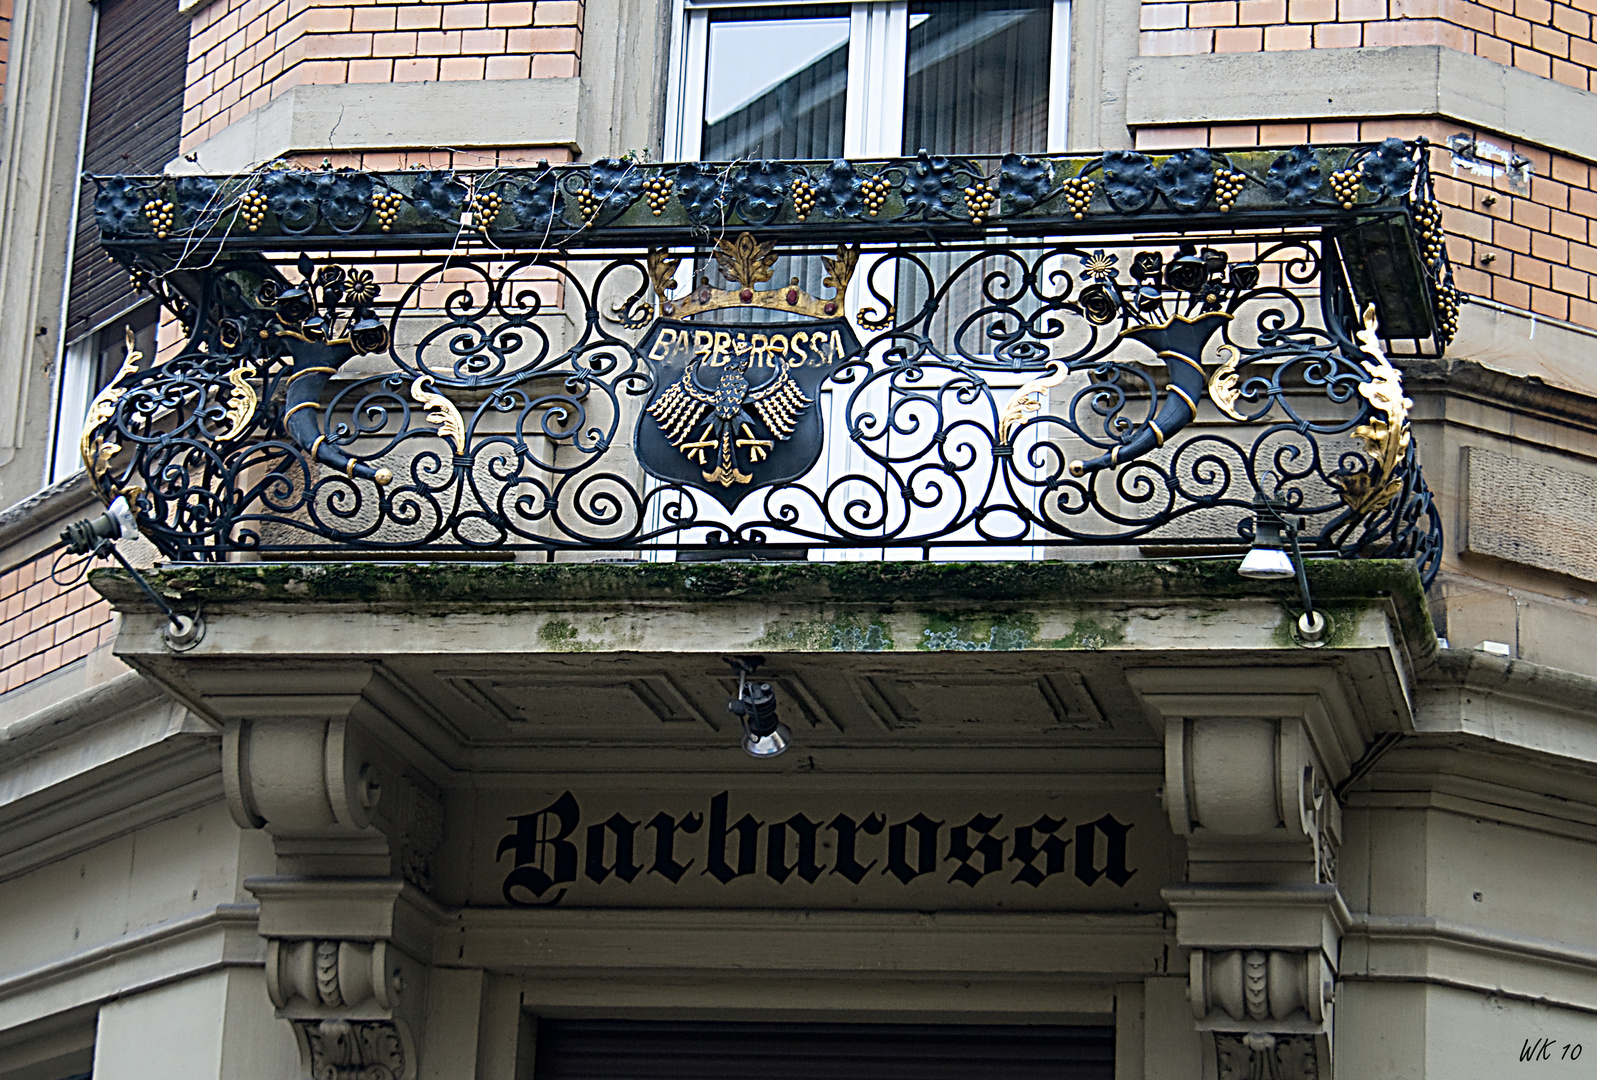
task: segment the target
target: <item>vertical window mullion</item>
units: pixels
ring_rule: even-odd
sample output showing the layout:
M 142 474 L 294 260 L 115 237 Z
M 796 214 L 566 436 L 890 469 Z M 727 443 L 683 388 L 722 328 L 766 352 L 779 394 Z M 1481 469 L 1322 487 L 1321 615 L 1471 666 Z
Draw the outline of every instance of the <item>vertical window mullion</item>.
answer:
M 97 390 L 92 386 L 96 364 L 96 334 L 91 333 L 66 347 L 61 364 L 55 428 L 56 436 L 49 484 L 59 482 L 82 468 L 79 440 L 91 397 Z
M 1071 39 L 1071 0 L 1054 0 L 1047 128 L 1048 126 L 1047 149 L 1048 153 L 1063 153 L 1069 149 L 1069 118 Z
M 902 135 L 908 16 L 908 0 L 880 0 L 853 5 L 851 47 L 848 98 L 848 124 L 845 136 L 845 155 L 859 158 L 897 156 Z
M 666 158 L 683 161 L 696 160 L 700 157 L 703 133 L 705 86 L 708 51 L 709 11 L 702 9 L 686 11 L 679 25 L 683 28 L 680 66 L 671 82 L 675 93 L 668 97 L 668 123 L 674 131 L 668 128 Z

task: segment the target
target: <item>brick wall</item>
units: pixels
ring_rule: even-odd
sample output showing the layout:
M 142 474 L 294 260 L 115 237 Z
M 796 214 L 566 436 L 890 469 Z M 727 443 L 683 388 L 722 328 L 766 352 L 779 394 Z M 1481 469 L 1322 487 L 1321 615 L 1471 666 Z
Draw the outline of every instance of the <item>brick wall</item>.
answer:
M 1528 191 L 1515 190 L 1504 176 L 1484 177 L 1453 167 L 1451 155 L 1442 143 L 1461 128 L 1433 121 L 1383 119 L 1363 122 L 1190 126 L 1139 130 L 1138 148 L 1154 151 L 1201 146 L 1233 148 L 1375 141 L 1394 135 L 1407 139 L 1423 135 L 1438 144 L 1431 161 L 1438 200 L 1445 205 L 1444 221 L 1457 286 L 1466 293 L 1597 329 L 1597 171 L 1583 162 L 1481 130 L 1471 134 L 1530 159 L 1534 173 Z
M 0 0 L 0 100 L 4 100 L 5 79 L 8 66 L 9 50 L 9 40 L 14 7 L 14 0 Z
M 55 552 L 33 559 L 0 576 L 0 694 L 16 689 L 87 655 L 99 646 L 109 644 L 113 636 L 113 616 L 109 605 L 82 579 L 64 588 L 50 578 Z
M 516 79 L 578 75 L 583 17 L 582 0 L 489 0 L 482 2 L 375 3 L 364 0 L 216 0 L 197 14 L 192 27 L 184 109 L 183 150 L 188 150 L 292 87 L 300 84 Z
M 540 163 L 565 164 L 574 160 L 569 147 L 526 147 L 477 150 L 440 150 L 424 149 L 391 151 L 337 152 L 330 154 L 304 154 L 292 156 L 289 160 L 309 168 L 317 168 L 327 164 L 335 168 L 350 168 L 377 171 L 394 171 L 412 168 L 478 170 L 506 167 L 534 167 Z
M 1141 54 L 1160 55 L 1428 44 L 1446 46 L 1584 89 L 1596 89 L 1597 47 L 1592 38 L 1592 16 L 1597 13 L 1597 0 L 1206 0 L 1144 0 L 1141 7 Z

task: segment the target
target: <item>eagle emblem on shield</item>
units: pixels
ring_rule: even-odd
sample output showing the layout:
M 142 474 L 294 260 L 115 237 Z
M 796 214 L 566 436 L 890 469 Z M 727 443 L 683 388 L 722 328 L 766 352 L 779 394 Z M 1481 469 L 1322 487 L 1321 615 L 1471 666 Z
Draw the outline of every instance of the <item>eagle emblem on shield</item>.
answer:
M 713 289 L 704 278 L 687 298 L 669 299 L 676 262 L 651 252 L 650 269 L 663 317 L 655 318 L 639 347 L 653 375 L 653 388 L 639 417 L 634 444 L 643 469 L 658 479 L 703 489 L 730 510 L 754 488 L 788 482 L 805 474 L 819 459 L 824 440 L 818 404 L 822 382 L 859 354 L 860 345 L 846 319 L 837 316 L 858 251 L 841 245 L 836 256 L 824 258 L 835 297 L 823 301 L 799 289 L 796 278 L 786 289 L 753 290 L 753 284 L 770 280 L 775 251 L 746 233 L 734 241 L 722 241 L 715 254 L 725 276 L 744 287 L 738 291 Z M 793 315 L 740 324 L 693 322 L 695 314 L 741 308 Z

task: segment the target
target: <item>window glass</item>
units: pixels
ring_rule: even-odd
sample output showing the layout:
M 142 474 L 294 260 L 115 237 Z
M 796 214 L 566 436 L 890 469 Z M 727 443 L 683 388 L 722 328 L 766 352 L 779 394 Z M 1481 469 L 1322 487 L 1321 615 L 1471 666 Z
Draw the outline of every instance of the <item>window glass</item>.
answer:
M 712 162 L 748 158 L 828 158 L 843 153 L 850 21 L 845 5 L 718 10 L 712 13 L 709 28 L 701 158 Z
M 911 5 L 902 150 L 908 156 L 924 148 L 934 153 L 960 155 L 1045 152 L 1047 140 L 1053 0 L 919 0 Z

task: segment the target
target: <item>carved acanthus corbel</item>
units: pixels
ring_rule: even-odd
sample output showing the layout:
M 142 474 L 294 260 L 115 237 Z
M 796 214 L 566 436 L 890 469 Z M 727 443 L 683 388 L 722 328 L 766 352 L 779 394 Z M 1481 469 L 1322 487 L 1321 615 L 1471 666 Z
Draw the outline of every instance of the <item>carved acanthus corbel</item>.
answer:
M 1264 1032 L 1251 1032 L 1243 1034 L 1216 1035 L 1216 1060 L 1219 1080 L 1320 1080 L 1320 1051 L 1316 1038 L 1304 1035 L 1283 1035 Z
M 392 1021 L 354 1021 L 329 1019 L 317 1021 L 296 1021 L 294 1026 L 304 1068 L 312 1080 L 413 1080 L 415 1073 L 415 1053 L 404 1024 Z
M 415 1053 L 405 1021 L 392 1016 L 404 987 L 402 968 L 390 963 L 388 943 L 307 939 L 286 941 L 274 939 L 268 942 L 266 969 L 268 991 L 279 1015 L 292 1021 L 300 1048 L 304 1070 L 315 1080 L 409 1080 L 414 1074 Z
M 306 1074 L 316 1080 L 414 1080 L 417 1056 L 412 1033 L 420 1030 L 429 980 L 426 958 L 434 930 L 446 913 L 417 888 L 392 879 L 277 877 L 248 878 L 245 886 L 260 900 L 260 931 L 267 940 L 265 979 L 277 1016 L 294 1026 Z
M 1228 950 L 1192 949 L 1190 956 L 1190 998 L 1199 1029 L 1213 1042 L 1219 1080 L 1318 1080 L 1321 1063 L 1329 1063 L 1329 1011 L 1334 998 L 1335 974 L 1319 950 Z

